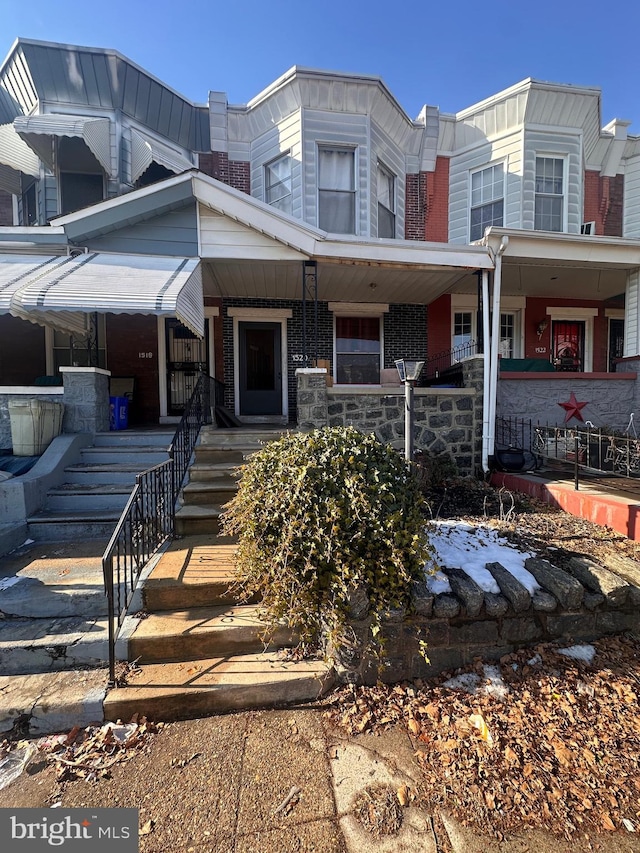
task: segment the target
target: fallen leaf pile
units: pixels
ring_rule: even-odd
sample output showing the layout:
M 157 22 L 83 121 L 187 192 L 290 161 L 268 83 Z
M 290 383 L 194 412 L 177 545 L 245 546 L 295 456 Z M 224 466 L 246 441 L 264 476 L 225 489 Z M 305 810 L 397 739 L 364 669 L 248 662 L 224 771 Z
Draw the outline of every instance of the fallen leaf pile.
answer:
M 359 793 L 353 804 L 353 812 L 368 832 L 379 838 L 383 836 L 396 835 L 401 827 L 403 819 L 402 808 L 395 790 L 389 786 L 377 784 L 366 787 Z
M 144 717 L 136 717 L 128 724 L 106 723 L 101 727 L 93 726 L 83 728 L 75 727 L 68 734 L 51 739 L 42 739 L 38 744 L 38 750 L 47 754 L 48 761 L 55 765 L 57 782 L 66 782 L 75 779 L 84 779 L 88 781 L 96 781 L 102 778 L 110 778 L 110 771 L 114 764 L 129 760 L 142 748 L 146 745 L 150 737 L 158 731 L 162 724 L 153 724 Z
M 442 806 L 464 822 L 500 837 L 522 827 L 539 827 L 567 837 L 580 833 L 607 830 L 640 831 L 640 639 L 620 636 L 593 643 L 597 653 L 591 664 L 559 654 L 557 645 L 547 644 L 505 656 L 499 666 L 508 691 L 505 700 L 480 689 L 472 693 L 445 687 L 446 674 L 432 682 L 419 681 L 411 685 L 344 688 L 332 705 L 331 718 L 352 733 L 379 730 L 392 723 L 404 722 L 414 738 L 424 783 L 423 794 L 427 807 Z

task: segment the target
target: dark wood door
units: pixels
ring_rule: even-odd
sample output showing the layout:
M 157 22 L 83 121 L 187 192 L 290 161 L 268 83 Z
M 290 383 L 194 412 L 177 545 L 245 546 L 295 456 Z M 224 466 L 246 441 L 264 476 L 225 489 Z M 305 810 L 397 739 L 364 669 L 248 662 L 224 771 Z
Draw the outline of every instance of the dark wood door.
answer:
M 281 329 L 280 323 L 259 322 L 238 322 L 239 343 L 239 414 L 248 416 L 275 415 L 282 415 L 282 370 Z

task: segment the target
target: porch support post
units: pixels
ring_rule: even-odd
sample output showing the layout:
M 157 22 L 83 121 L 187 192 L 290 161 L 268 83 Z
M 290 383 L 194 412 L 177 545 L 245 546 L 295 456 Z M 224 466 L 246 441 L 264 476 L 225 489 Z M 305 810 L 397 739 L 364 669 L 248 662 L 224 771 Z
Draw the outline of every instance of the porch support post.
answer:
M 317 262 L 313 260 L 304 260 L 303 265 L 302 288 L 302 349 L 303 363 L 304 367 L 309 367 L 309 360 L 307 330 L 307 308 L 309 300 L 313 300 L 314 310 L 314 329 L 313 352 L 314 364 L 317 364 L 318 352 L 318 299 L 317 276 Z
M 495 428 L 498 364 L 500 321 L 501 284 L 502 256 L 509 244 L 509 237 L 504 235 L 495 256 L 495 267 L 493 279 L 493 292 L 491 326 L 491 331 L 489 344 L 490 358 L 489 389 L 489 415 L 487 448 L 488 460 L 493 456 L 495 445 Z
M 489 453 L 489 424 L 490 370 L 490 354 L 483 346 L 483 407 L 482 430 L 482 456 L 481 460 L 482 468 L 485 473 L 489 471 L 488 457 Z M 487 270 L 482 270 L 482 310 L 483 340 L 489 342 L 489 274 Z

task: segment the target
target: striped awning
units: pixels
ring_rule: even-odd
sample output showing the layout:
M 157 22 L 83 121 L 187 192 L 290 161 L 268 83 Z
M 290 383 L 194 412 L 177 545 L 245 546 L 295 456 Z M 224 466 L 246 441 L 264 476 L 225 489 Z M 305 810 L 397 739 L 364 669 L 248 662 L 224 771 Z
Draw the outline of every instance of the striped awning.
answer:
M 20 137 L 15 130 L 12 124 L 0 125 L 0 189 L 19 196 L 22 192 L 21 173 L 34 176 L 39 175 L 39 163 L 38 158 L 31 149 Z
M 110 119 L 100 117 L 83 117 L 61 114 L 46 114 L 33 116 L 20 116 L 14 119 L 13 126 L 15 130 L 24 141 L 50 169 L 54 171 L 54 147 L 52 143 L 52 137 L 73 137 L 82 139 L 109 176 L 112 171 Z
M 0 313 L 5 313 L 76 335 L 85 335 L 90 314 L 97 313 L 124 313 L 175 317 L 201 338 L 204 334 L 204 314 L 201 267 L 198 259 L 90 253 L 73 257 L 39 258 L 24 256 L 0 256 Z
M 186 156 L 164 144 L 131 128 L 131 181 L 135 182 L 153 162 L 163 166 L 172 172 L 177 174 L 194 168 L 193 164 Z

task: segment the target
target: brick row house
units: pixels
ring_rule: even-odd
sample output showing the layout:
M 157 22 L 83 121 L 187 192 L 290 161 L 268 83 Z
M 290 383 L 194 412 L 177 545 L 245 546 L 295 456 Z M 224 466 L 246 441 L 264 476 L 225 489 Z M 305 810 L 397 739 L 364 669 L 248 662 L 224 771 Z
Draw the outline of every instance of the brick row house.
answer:
M 335 388 L 381 388 L 399 357 L 427 360 L 424 383 L 446 380 L 447 369 L 474 353 L 492 350 L 491 371 L 525 380 L 527 373 L 540 372 L 604 381 L 640 354 L 640 138 L 628 135 L 629 122 L 617 119 L 602 127 L 600 90 L 528 80 L 451 115 L 426 104 L 415 119 L 409 117 L 380 78 L 294 67 L 246 104 L 230 105 L 224 92 L 211 91 L 205 104 L 193 103 L 115 51 L 18 39 L 0 69 L 0 387 L 28 386 L 68 365 L 93 363 L 135 381 L 134 423 L 169 422 L 180 417 L 200 368 L 224 383 L 226 407 L 242 422 L 296 422 L 296 370 L 322 359 Z M 531 415 L 523 402 L 516 414 Z

